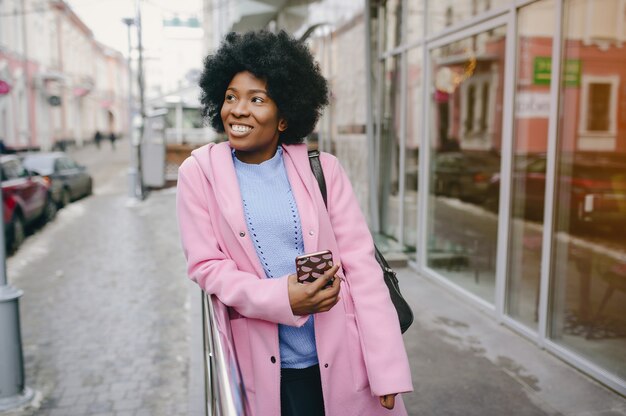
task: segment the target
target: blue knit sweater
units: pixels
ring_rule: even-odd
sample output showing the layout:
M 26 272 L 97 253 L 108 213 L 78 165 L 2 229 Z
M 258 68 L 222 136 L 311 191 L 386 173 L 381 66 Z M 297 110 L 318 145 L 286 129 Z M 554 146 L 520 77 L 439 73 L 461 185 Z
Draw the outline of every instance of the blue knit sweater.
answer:
M 254 243 L 257 255 L 268 278 L 273 278 L 295 273 L 295 258 L 304 253 L 304 246 L 299 215 L 283 161 L 282 147 L 279 146 L 274 157 L 260 164 L 249 164 L 239 161 L 233 152 L 233 158 L 244 206 L 248 232 Z M 278 324 L 281 368 L 305 368 L 318 363 L 313 322 L 313 314 L 302 327 L 296 327 Z

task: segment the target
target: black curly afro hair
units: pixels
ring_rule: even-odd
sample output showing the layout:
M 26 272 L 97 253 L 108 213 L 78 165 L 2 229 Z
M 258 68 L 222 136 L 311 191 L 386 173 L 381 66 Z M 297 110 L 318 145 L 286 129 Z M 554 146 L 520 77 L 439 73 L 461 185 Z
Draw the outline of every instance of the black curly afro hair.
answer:
M 286 144 L 301 143 L 307 135 L 312 132 L 324 106 L 328 104 L 328 89 L 326 80 L 321 74 L 320 69 L 306 45 L 282 31 L 276 34 L 266 31 L 259 31 L 242 34 L 232 33 L 228 34 L 216 53 L 205 58 L 203 71 L 199 83 L 202 90 L 201 99 L 203 106 L 202 115 L 207 118 L 210 125 L 219 132 L 225 132 L 220 113 L 224 100 L 225 91 L 234 76 L 238 73 L 248 71 L 267 83 L 268 93 L 277 105 L 280 116 L 287 121 L 287 129 L 280 133 L 279 142 Z

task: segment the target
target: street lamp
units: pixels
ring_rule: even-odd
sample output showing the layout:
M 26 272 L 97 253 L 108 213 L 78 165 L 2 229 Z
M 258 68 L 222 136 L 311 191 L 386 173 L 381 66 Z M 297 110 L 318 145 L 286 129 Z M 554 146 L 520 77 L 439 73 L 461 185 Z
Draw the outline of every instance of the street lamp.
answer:
M 133 80 L 131 62 L 132 45 L 131 42 L 131 26 L 135 24 L 135 18 L 122 18 L 122 22 L 127 26 L 128 56 L 127 60 L 128 80 L 128 129 L 127 133 L 129 140 L 131 152 L 130 157 L 130 166 L 128 172 L 129 196 L 133 198 L 142 199 L 143 195 L 141 180 L 138 170 L 139 164 L 138 157 L 139 159 L 139 143 L 135 139 L 133 133 L 134 108 L 132 94 L 132 88 Z
M 137 31 L 138 68 L 138 81 L 140 106 L 141 122 L 139 134 L 139 143 L 137 147 L 137 168 L 139 179 L 139 188 L 140 192 L 139 196 L 140 200 L 144 198 L 142 159 L 141 155 L 142 151 L 142 144 L 144 136 L 146 116 L 145 101 L 145 81 L 143 65 L 143 50 L 141 6 L 141 0 L 135 0 L 136 10 L 136 15 L 135 24 Z

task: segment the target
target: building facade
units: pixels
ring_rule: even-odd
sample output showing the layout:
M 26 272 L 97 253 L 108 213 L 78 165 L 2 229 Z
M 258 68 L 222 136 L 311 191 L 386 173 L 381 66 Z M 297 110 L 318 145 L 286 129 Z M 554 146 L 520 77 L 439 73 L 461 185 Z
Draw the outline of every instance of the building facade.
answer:
M 8 87 L 6 93 L 0 96 L 0 136 L 6 146 L 19 150 L 37 148 L 48 150 L 61 143 L 82 143 L 93 138 L 95 131 L 120 133 L 127 129 L 127 99 L 128 87 L 126 62 L 121 54 L 97 42 L 91 31 L 64 1 L 2 0 L 0 4 L 0 78 Z
M 626 201 L 626 0 L 392 0 L 291 2 L 275 0 L 241 1 L 220 9 L 219 2 L 210 2 L 220 31 L 214 31 L 214 43 L 230 30 L 283 29 L 308 40 L 332 89 L 330 105 L 312 137 L 322 149 L 336 153 L 348 172 L 380 245 L 408 257 L 410 266 L 491 314 L 497 320 L 621 394 L 626 394 Z

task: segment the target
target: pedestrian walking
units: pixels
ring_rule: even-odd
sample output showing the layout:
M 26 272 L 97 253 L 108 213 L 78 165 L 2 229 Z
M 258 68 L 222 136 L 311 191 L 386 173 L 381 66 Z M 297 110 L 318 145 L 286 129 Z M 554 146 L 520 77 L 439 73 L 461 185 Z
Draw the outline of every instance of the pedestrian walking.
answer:
M 346 173 L 333 155 L 322 153 L 320 158 L 326 180 L 328 203 L 327 209 L 310 165 L 304 138 L 311 133 L 328 99 L 327 84 L 306 45 L 282 31 L 278 34 L 263 31 L 228 35 L 216 53 L 206 58 L 200 82 L 204 115 L 217 131 L 226 133 L 228 142 L 211 143 L 192 152 L 179 169 L 177 199 L 178 222 L 189 275 L 207 294 L 213 294 L 229 308 L 230 321 L 238 362 L 253 415 L 369 415 L 407 415 L 399 393 L 412 391 L 410 371 L 397 317 L 375 256 L 373 240 Z M 323 250 L 331 250 L 335 264 L 313 283 L 300 283 L 295 273 L 295 257 Z
M 94 137 L 94 141 L 96 145 L 97 148 L 100 149 L 100 144 L 101 142 L 103 137 L 101 132 L 98 129 L 95 133 Z
M 111 145 L 112 149 L 115 150 L 115 142 L 117 138 L 114 132 L 112 132 L 109 134 L 109 138 Z

